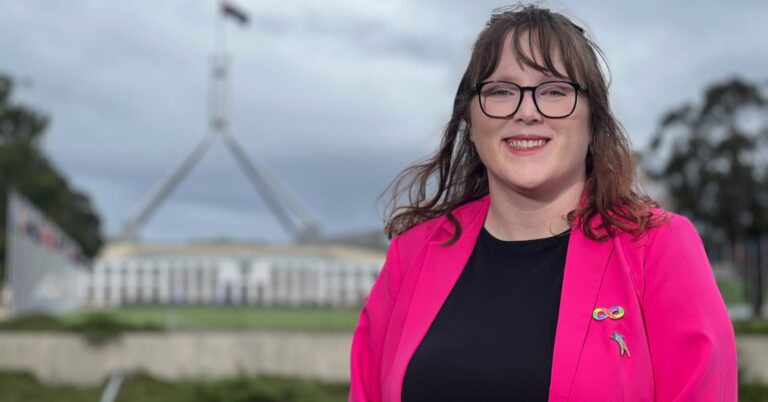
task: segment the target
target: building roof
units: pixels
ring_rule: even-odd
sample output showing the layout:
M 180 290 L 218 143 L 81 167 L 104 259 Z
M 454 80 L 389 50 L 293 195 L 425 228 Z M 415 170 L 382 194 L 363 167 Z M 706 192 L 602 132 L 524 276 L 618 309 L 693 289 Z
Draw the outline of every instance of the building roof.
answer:
M 200 256 L 252 256 L 257 255 L 287 257 L 308 257 L 344 260 L 352 262 L 382 264 L 386 254 L 382 251 L 363 247 L 341 244 L 326 243 L 320 244 L 283 244 L 224 242 L 186 242 L 182 243 L 160 242 L 132 242 L 116 241 L 105 244 L 100 251 L 98 259 L 112 259 L 138 257 L 175 256 L 181 257 Z

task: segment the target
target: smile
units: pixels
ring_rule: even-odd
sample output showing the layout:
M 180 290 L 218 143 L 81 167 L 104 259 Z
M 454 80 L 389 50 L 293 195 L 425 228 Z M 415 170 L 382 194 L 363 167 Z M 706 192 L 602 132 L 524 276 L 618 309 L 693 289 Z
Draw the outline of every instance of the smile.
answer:
M 527 150 L 539 148 L 545 145 L 549 140 L 545 139 L 531 140 L 525 140 L 507 139 L 505 142 L 512 148 L 518 150 Z

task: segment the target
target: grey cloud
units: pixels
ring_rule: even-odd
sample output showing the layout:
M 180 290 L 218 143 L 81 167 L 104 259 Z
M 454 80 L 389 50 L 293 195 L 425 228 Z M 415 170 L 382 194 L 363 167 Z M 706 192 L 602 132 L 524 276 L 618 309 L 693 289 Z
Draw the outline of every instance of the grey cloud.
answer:
M 375 199 L 403 167 L 434 148 L 450 111 L 451 98 L 467 60 L 470 45 L 497 2 L 436 1 L 402 2 L 388 13 L 360 12 L 383 3 L 243 2 L 255 20 L 245 29 L 229 27 L 228 45 L 233 54 L 233 130 L 249 153 L 264 164 L 317 214 L 329 234 L 381 225 Z M 49 113 L 53 120 L 44 145 L 74 184 L 92 194 L 110 232 L 114 232 L 144 197 L 205 135 L 208 57 L 213 45 L 214 2 L 186 1 L 157 2 L 0 0 L 0 71 L 31 77 L 34 86 L 19 91 L 19 98 Z M 754 16 L 768 13 L 768 3 L 752 1 L 733 6 L 698 4 L 694 7 L 668 2 L 622 3 L 554 1 L 548 3 L 553 9 L 563 9 L 586 25 L 606 52 L 615 77 L 611 100 L 637 145 L 642 145 L 664 109 L 696 99 L 705 84 L 736 73 L 764 81 L 768 67 L 768 56 L 761 41 L 768 35 Z M 214 236 L 287 240 L 284 232 L 219 143 L 145 227 L 147 239 L 167 239 Z
M 350 14 L 334 14 L 332 10 L 307 9 L 290 20 L 277 13 L 259 13 L 254 15 L 253 22 L 254 29 L 277 37 L 290 35 L 302 37 L 324 38 L 340 42 L 357 50 L 363 57 L 401 57 L 430 64 L 446 64 L 455 60 L 457 53 L 457 47 L 449 34 L 415 30 L 404 31 L 389 21 L 382 18 L 367 17 Z

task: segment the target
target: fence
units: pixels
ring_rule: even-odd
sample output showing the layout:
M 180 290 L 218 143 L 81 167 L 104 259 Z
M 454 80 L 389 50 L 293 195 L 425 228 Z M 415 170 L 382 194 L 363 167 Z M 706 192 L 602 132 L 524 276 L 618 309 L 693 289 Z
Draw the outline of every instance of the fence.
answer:
M 27 200 L 15 192 L 9 191 L 8 198 L 6 252 L 5 304 L 10 315 L 33 312 L 47 312 L 54 313 L 76 309 L 84 304 L 89 274 L 88 265 L 78 245 Z

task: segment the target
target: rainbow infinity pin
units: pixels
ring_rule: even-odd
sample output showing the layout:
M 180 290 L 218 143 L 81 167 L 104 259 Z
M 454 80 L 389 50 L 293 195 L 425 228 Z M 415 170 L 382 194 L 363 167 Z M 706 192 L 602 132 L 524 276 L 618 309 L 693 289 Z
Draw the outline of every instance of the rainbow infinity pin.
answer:
M 610 308 L 599 307 L 594 310 L 592 315 L 594 319 L 599 320 L 603 320 L 607 318 L 616 319 L 621 319 L 624 315 L 624 311 L 623 307 L 619 306 L 614 306 Z

